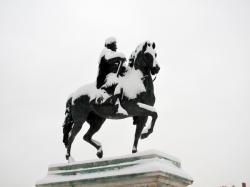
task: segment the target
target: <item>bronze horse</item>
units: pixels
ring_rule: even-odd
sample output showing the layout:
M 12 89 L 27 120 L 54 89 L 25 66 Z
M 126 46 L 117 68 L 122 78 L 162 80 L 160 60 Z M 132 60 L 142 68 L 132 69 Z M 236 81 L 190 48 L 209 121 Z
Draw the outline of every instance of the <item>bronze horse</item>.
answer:
M 136 127 L 134 142 L 132 152 L 133 153 L 137 152 L 137 147 L 139 138 L 145 138 L 153 132 L 154 125 L 158 115 L 153 106 L 155 102 L 154 88 L 152 76 L 159 72 L 160 68 L 156 60 L 155 44 L 147 41 L 139 45 L 136 50 L 132 54 L 132 59 L 130 59 L 130 67 L 123 77 L 119 77 L 126 83 L 120 85 L 116 82 L 115 86 L 121 90 L 119 97 L 120 105 L 125 109 L 125 113 L 118 113 L 117 110 L 118 107 L 111 102 L 114 96 L 108 97 L 109 95 L 103 90 L 104 99 L 106 95 L 107 97 L 102 104 L 97 103 L 98 91 L 95 86 L 95 84 L 89 85 L 83 88 L 81 92 L 76 93 L 69 97 L 66 104 L 65 120 L 63 127 L 63 141 L 67 150 L 66 159 L 70 159 L 71 146 L 75 137 L 82 127 L 83 123 L 86 121 L 89 123 L 90 127 L 87 132 L 83 137 L 83 139 L 92 145 L 97 149 L 97 156 L 102 159 L 103 153 L 101 143 L 93 139 L 92 136 L 99 130 L 106 119 L 123 119 L 129 117 L 133 117 L 133 123 Z M 151 123 L 148 128 L 143 130 L 149 116 L 152 117 Z M 142 89 L 135 88 L 141 84 Z M 129 86 L 134 83 L 135 81 L 136 86 Z

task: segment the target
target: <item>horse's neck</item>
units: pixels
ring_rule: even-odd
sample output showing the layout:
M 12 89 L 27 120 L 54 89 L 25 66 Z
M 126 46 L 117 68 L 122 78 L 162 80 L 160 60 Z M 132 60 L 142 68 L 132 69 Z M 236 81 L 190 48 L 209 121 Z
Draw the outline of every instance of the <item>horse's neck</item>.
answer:
M 139 70 L 142 74 L 142 81 L 146 90 L 146 92 L 150 95 L 154 95 L 154 89 L 153 80 L 151 75 L 150 70 L 140 69 L 136 69 L 134 70 Z
M 140 52 L 135 60 L 134 65 L 135 70 L 140 70 L 144 76 L 149 75 L 150 75 L 150 71 L 148 67 L 142 65 L 145 64 L 143 57 L 142 58 L 141 52 Z
M 151 92 L 149 93 L 154 94 L 154 87 L 152 77 L 149 71 L 147 75 L 144 75 L 144 79 L 143 82 L 147 92 Z
M 151 70 L 147 67 L 144 67 L 140 65 L 145 63 L 142 61 L 144 60 L 141 54 L 139 53 L 137 56 L 136 60 L 135 58 L 134 67 L 132 67 L 136 70 L 140 70 L 143 75 L 143 83 L 146 89 L 146 93 L 147 91 L 149 95 L 154 94 L 154 87 L 152 77 L 150 71 Z

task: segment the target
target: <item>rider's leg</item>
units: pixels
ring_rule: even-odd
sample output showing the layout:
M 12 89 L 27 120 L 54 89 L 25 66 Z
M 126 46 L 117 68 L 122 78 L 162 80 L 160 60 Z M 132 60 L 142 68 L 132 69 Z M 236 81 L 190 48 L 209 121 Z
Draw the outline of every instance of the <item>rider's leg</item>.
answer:
M 126 115 L 128 115 L 127 111 L 123 108 L 120 102 L 120 98 L 118 97 L 115 104 L 118 105 L 118 108 L 116 113 Z
M 120 92 L 115 94 L 114 97 L 115 104 L 119 106 L 118 107 L 116 114 L 117 113 L 125 115 L 128 115 L 127 111 L 123 108 L 121 104 L 121 100 L 123 96 L 123 89 L 121 89 Z

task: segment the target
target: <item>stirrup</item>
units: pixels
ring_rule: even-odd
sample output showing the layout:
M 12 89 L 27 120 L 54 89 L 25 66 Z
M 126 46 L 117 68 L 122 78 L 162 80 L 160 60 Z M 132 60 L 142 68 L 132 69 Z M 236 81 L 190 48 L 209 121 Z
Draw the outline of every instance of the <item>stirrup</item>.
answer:
M 102 104 L 104 99 L 103 96 L 101 96 L 97 98 L 96 97 L 95 102 L 97 104 Z

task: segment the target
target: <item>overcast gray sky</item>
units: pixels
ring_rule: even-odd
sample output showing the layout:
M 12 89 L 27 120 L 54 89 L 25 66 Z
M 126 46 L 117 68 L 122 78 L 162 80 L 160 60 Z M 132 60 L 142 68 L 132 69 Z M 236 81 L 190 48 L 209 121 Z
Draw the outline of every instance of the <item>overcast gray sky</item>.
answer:
M 65 102 L 69 94 L 80 86 L 95 80 L 97 74 L 98 58 L 104 44 L 105 37 L 114 36 L 118 39 L 118 50 L 125 53 L 127 58 L 140 42 L 146 40 L 155 41 L 161 70 L 155 82 L 156 106 L 159 116 L 154 132 L 148 139 L 139 142 L 138 150 L 156 149 L 175 156 L 181 160 L 183 167 L 194 179 L 193 187 L 216 187 L 227 184 L 234 184 L 238 187 L 243 180 L 250 186 L 250 74 L 250 1 L 239 0 L 175 1 L 171 0 L 153 1 L 102 1 L 22 0 L 0 0 L 0 125 L 1 129 L 0 144 L 1 148 L 0 161 L 1 168 L 0 185 L 5 187 L 22 186 L 34 186 L 35 181 L 45 176 L 49 164 L 64 162 L 65 149 L 62 143 L 62 123 L 64 119 Z M 107 120 L 95 138 L 103 143 L 104 158 L 131 153 L 135 127 L 130 119 L 115 121 Z M 76 160 L 94 159 L 96 151 L 92 146 L 81 140 L 89 125 L 85 124 L 73 144 L 72 153 Z

